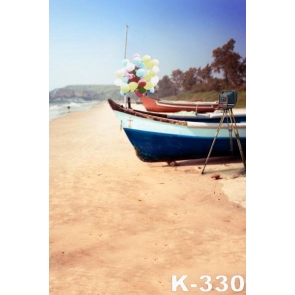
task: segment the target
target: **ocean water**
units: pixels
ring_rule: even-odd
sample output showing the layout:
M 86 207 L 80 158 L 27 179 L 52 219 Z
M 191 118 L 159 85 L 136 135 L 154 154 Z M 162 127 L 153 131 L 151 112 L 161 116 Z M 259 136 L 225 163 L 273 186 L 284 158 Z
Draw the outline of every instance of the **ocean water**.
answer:
M 50 121 L 57 118 L 65 116 L 72 112 L 76 112 L 83 111 L 90 109 L 99 104 L 99 101 L 87 101 L 80 99 L 79 100 L 75 99 L 65 99 L 67 100 L 62 100 L 51 102 L 49 102 L 49 121 Z

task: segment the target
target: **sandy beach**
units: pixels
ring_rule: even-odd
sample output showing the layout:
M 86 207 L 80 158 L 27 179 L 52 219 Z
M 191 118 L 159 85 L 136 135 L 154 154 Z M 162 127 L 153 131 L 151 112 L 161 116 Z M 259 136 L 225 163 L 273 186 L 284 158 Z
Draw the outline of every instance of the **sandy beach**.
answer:
M 50 276 L 49 281 L 50 295 L 72 295 L 76 294 L 103 295 L 128 294 L 183 294 L 182 286 L 179 282 L 176 292 L 172 292 L 172 274 L 179 280 L 183 275 L 187 275 L 183 282 L 190 292 L 200 294 L 204 293 L 219 294 L 218 288 L 224 288 L 218 275 L 224 275 L 227 279 L 228 290 L 222 294 L 238 294 L 231 288 L 231 281 L 236 281 L 235 289 L 239 287 L 239 281 L 235 276 L 240 275 L 245 282 L 245 286 L 239 294 L 246 294 L 246 174 L 241 159 L 209 159 L 204 174 L 200 174 L 206 159 L 177 162 L 177 166 L 170 166 L 165 163 L 144 163 L 137 158 L 133 148 L 108 104 L 104 102 L 91 110 L 73 113 L 50 122 L 49 127 L 49 160 L 50 194 L 49 231 L 50 239 L 49 252 Z M 212 291 L 204 292 L 201 288 L 207 289 L 204 279 L 200 279 L 203 274 L 211 277 Z M 222 179 L 216 180 L 210 176 L 218 173 Z

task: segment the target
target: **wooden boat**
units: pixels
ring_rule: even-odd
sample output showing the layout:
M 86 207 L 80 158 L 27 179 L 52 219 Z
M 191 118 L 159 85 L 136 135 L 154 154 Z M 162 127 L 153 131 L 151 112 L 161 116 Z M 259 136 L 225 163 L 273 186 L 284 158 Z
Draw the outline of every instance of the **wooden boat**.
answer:
M 205 102 L 201 101 L 195 102 L 175 101 L 161 100 L 156 98 L 152 98 L 146 95 L 141 96 L 140 98 L 144 106 L 147 111 L 156 112 L 173 113 L 183 111 L 193 111 L 199 113 L 213 112 L 217 109 L 219 105 L 219 101 L 213 102 Z
M 170 163 L 179 160 L 198 159 L 207 157 L 218 128 L 220 123 L 200 122 L 196 122 L 184 120 L 177 120 L 165 117 L 157 116 L 150 114 L 145 114 L 132 109 L 125 108 L 117 104 L 109 98 L 108 103 L 114 112 L 130 142 L 133 146 L 139 159 L 145 162 L 165 162 Z M 234 155 L 239 155 L 240 152 L 237 141 L 229 130 L 227 123 L 222 123 L 220 130 L 211 153 L 211 157 L 218 157 Z M 236 123 L 239 134 L 239 137 L 244 155 L 246 150 L 246 122 Z
M 164 113 L 150 112 L 133 109 L 135 111 L 143 114 L 149 116 L 155 116 L 160 118 L 164 118 L 176 120 L 195 122 L 219 123 L 223 114 L 223 112 L 204 113 L 198 114 L 200 113 L 188 112 L 183 112 L 178 114 L 176 113 Z M 246 123 L 246 111 L 243 109 L 235 114 L 235 119 L 236 123 Z M 228 123 L 228 120 L 224 121 Z

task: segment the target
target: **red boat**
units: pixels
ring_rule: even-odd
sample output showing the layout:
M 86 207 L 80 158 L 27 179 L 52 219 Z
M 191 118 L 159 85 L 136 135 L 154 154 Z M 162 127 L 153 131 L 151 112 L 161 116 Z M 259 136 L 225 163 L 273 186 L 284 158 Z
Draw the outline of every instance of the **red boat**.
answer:
M 172 113 L 183 111 L 191 111 L 195 112 L 200 113 L 214 112 L 218 107 L 219 106 L 219 102 L 218 101 L 212 102 L 205 102 L 201 101 L 193 102 L 177 101 L 173 101 L 161 100 L 156 98 L 152 98 L 145 95 L 141 96 L 140 98 L 143 104 L 147 111 L 153 112 L 157 112 Z

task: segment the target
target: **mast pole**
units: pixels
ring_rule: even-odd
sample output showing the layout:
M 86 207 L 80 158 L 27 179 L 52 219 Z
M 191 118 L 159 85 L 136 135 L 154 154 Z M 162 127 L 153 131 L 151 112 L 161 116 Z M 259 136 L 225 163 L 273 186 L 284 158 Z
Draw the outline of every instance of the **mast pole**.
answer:
M 125 48 L 124 55 L 124 59 L 126 59 L 126 55 L 127 43 L 128 27 L 128 25 L 126 25 L 125 41 Z M 125 108 L 127 107 L 127 103 L 126 94 L 124 96 L 124 104 Z
M 126 29 L 125 42 L 125 46 L 124 59 L 126 59 L 126 55 L 127 43 L 128 27 L 128 25 L 126 25 Z

